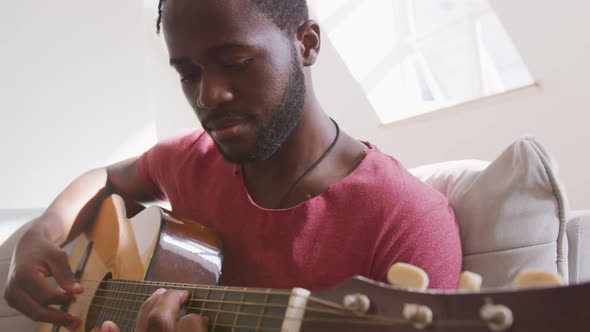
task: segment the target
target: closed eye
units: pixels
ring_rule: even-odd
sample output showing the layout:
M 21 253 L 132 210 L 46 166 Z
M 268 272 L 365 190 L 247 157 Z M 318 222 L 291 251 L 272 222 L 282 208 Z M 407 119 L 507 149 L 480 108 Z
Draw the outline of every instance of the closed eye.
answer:
M 235 62 L 231 62 L 223 64 L 223 67 L 228 69 L 235 70 L 240 70 L 244 69 L 250 64 L 253 62 L 253 58 L 248 58 Z
M 182 75 L 180 76 L 180 80 L 182 84 L 190 84 L 196 82 L 197 78 L 198 80 L 198 75 L 196 74 L 188 74 L 186 75 Z

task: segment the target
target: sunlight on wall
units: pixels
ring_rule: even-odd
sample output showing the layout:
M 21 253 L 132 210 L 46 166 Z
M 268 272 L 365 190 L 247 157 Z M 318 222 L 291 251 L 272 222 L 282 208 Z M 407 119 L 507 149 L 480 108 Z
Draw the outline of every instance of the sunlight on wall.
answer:
M 382 122 L 387 123 L 530 85 L 534 83 L 527 68 L 488 0 L 337 0 L 339 1 L 308 0 L 311 10 L 351 73 L 362 89 Z

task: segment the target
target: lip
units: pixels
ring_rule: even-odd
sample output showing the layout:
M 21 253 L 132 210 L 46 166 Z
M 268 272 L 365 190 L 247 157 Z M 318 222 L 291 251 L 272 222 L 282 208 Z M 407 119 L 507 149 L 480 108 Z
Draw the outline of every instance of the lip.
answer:
M 243 133 L 246 129 L 248 122 L 243 118 L 238 118 L 236 119 L 226 119 L 209 123 L 207 127 L 214 139 L 218 141 L 222 141 L 234 138 L 239 135 Z

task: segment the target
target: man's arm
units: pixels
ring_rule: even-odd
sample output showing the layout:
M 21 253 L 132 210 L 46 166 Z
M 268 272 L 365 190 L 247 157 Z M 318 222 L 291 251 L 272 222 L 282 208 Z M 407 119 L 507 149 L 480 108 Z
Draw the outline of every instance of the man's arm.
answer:
M 150 201 L 154 200 L 141 183 L 137 170 L 138 157 L 135 157 L 110 166 L 89 171 L 80 176 L 62 192 L 35 223 L 33 227 L 46 234 L 47 238 L 57 245 L 63 246 L 76 237 L 85 229 L 94 218 L 100 204 L 104 199 L 112 194 L 117 194 L 126 199 L 138 201 Z
M 154 200 L 143 186 L 137 171 L 137 157 L 110 166 L 89 171 L 80 176 L 69 185 L 23 235 L 16 247 L 14 252 L 4 296 L 8 304 L 35 320 L 50 322 L 72 327 L 80 323 L 79 319 L 68 314 L 49 307 L 52 304 L 63 304 L 72 301 L 73 294 L 82 292 L 80 285 L 75 281 L 65 253 L 61 248 L 81 233 L 92 221 L 103 199 L 112 194 L 118 194 L 127 199 L 142 201 Z M 65 292 L 57 291 L 50 286 L 46 279 L 52 275 Z

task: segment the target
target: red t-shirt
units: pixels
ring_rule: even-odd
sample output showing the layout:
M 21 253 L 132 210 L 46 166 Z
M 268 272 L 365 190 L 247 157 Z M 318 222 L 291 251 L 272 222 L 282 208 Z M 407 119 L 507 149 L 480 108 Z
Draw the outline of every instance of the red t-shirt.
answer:
M 174 213 L 180 217 L 194 220 L 213 228 L 221 235 L 224 245 L 223 284 L 234 286 L 280 288 L 303 287 L 312 290 L 320 290 L 337 285 L 351 276 L 360 275 L 385 282 L 388 269 L 394 262 L 405 262 L 421 267 L 429 274 L 431 288 L 455 288 L 461 270 L 462 256 L 457 224 L 452 209 L 444 196 L 424 184 L 405 170 L 398 161 L 369 144 L 363 160 L 351 174 L 331 186 L 327 191 L 292 208 L 277 210 L 262 208 L 251 199 L 244 184 L 239 166 L 224 161 L 209 136 L 201 130 L 163 141 L 142 155 L 138 163 L 138 172 L 147 189 L 158 198 L 169 200 Z

